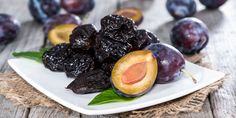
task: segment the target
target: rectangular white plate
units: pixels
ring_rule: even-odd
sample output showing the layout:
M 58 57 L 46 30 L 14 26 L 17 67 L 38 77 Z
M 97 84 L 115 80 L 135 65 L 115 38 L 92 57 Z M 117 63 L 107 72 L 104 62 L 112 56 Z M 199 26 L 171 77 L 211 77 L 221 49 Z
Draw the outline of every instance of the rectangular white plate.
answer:
M 183 75 L 177 80 L 168 84 L 157 84 L 150 92 L 143 96 L 133 101 L 129 102 L 123 102 L 106 104 L 102 105 L 88 106 L 88 103 L 99 93 L 93 94 L 79 95 L 75 94 L 71 91 L 64 88 L 74 79 L 68 79 L 64 73 L 52 72 L 44 67 L 43 64 L 38 63 L 34 61 L 26 59 L 11 59 L 7 61 L 13 69 L 25 80 L 30 84 L 50 98 L 67 107 L 78 112 L 89 115 L 93 115 L 110 114 L 122 112 L 129 111 L 146 107 L 158 104 L 175 99 L 193 92 L 202 88 L 224 77 L 225 74 L 223 73 L 207 69 L 196 65 L 186 61 L 186 69 L 195 76 L 199 80 L 195 85 L 191 79 Z

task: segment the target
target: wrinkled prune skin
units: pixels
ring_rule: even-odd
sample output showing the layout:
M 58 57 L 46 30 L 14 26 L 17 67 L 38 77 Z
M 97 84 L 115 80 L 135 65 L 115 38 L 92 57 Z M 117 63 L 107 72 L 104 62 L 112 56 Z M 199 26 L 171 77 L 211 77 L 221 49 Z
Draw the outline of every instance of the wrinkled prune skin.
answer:
M 118 41 L 124 43 L 131 42 L 132 38 L 135 37 L 136 27 L 134 24 L 134 22 L 130 19 L 129 18 L 117 15 L 108 15 L 101 19 L 101 28 L 100 32 L 105 36 L 110 38 L 116 41 Z
M 71 89 L 74 93 L 79 94 L 85 94 L 90 93 L 99 92 L 108 88 L 111 86 L 110 83 L 109 76 L 107 76 L 105 72 L 99 69 L 95 70 L 93 70 L 79 75 L 74 81 L 67 86 L 67 89 Z
M 118 59 L 126 54 L 131 51 L 132 47 L 133 46 L 128 43 L 123 43 L 115 41 L 110 38 L 104 36 L 100 34 L 99 36 L 98 34 L 95 40 L 95 45 L 94 49 L 95 51 L 95 55 L 96 59 L 100 62 L 113 60 L 113 61 L 117 61 Z
M 94 69 L 95 63 L 94 65 L 94 61 L 93 58 L 88 54 L 78 53 L 74 55 L 73 55 L 70 57 L 65 61 L 64 62 L 64 70 L 67 76 L 70 77 L 76 77 L 80 75 L 82 73 L 84 73 Z
M 53 47 L 44 53 L 42 59 L 44 66 L 52 71 L 61 72 L 65 71 L 64 70 L 64 66 L 63 65 L 68 56 L 70 56 L 71 52 L 70 46 L 68 44 L 62 43 L 64 44 L 59 44 Z
M 82 23 L 82 22 L 79 16 L 78 16 L 71 14 L 58 14 L 60 15 L 56 15 L 49 18 L 45 23 L 43 27 L 44 34 L 47 36 L 48 32 L 56 26 L 63 24 L 72 24 L 81 25 Z
M 40 23 L 44 23 L 48 18 L 59 13 L 60 7 L 60 6 L 56 0 L 29 0 L 29 5 L 28 3 L 29 10 L 31 14 L 36 21 Z
M 6 44 L 14 40 L 18 35 L 20 31 L 20 25 L 19 21 L 7 14 L 1 14 L 0 12 L 0 44 Z
M 154 34 L 145 30 L 141 29 L 142 30 L 137 30 L 135 38 L 133 39 L 131 43 L 133 47 L 133 50 L 137 50 L 142 49 L 152 43 L 158 43 L 160 42 Z
M 97 31 L 94 25 L 90 24 L 84 24 L 86 25 L 82 25 L 77 27 L 73 30 L 71 35 L 70 36 L 70 44 L 71 44 L 73 49 L 79 49 L 86 50 L 90 49 L 93 45 L 95 37 L 96 37 Z
M 156 35 L 149 31 L 147 31 L 148 34 L 151 39 L 151 42 L 154 43 L 160 43 L 160 41 L 157 37 Z
M 113 68 L 115 64 L 115 62 L 104 62 L 103 64 L 102 62 L 101 69 L 104 70 L 107 74 L 108 75 L 110 76 Z

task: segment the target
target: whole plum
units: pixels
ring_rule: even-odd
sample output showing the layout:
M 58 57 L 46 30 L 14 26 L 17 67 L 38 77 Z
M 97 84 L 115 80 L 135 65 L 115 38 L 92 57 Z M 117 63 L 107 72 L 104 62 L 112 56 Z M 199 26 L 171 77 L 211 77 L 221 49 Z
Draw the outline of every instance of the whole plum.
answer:
M 209 9 L 216 9 L 223 5 L 227 0 L 201 0 L 199 1 Z
M 188 54 L 193 54 L 198 53 L 207 45 L 209 38 L 208 33 L 208 29 L 206 25 L 203 22 L 196 18 L 186 18 L 177 22 L 172 29 L 171 32 L 170 36 L 173 46 L 183 53 Z
M 94 8 L 95 4 L 94 0 L 61 0 L 61 5 L 67 12 L 79 15 L 81 15 L 85 14 L 90 11 Z
M 170 82 L 174 80 L 180 75 L 181 71 L 185 66 L 185 61 L 183 55 L 176 49 L 172 46 L 167 44 L 159 43 L 154 43 L 156 44 L 151 44 L 144 49 L 149 50 L 151 50 L 155 58 L 157 59 L 158 63 L 158 72 L 157 76 L 156 83 L 162 84 Z
M 194 0 L 167 0 L 166 5 L 166 7 L 168 11 L 175 19 L 179 19 L 192 16 L 196 13 L 196 4 Z
M 20 29 L 20 25 L 19 21 L 15 19 L 9 15 L 5 14 L 0 14 L 0 44 L 6 44 L 12 41 L 16 38 L 19 33 Z
M 29 3 L 28 4 L 29 10 L 34 19 L 39 23 L 43 23 L 49 18 L 52 16 L 53 16 L 59 13 L 60 9 L 60 5 L 59 4 L 57 1 L 58 0 L 29 0 Z

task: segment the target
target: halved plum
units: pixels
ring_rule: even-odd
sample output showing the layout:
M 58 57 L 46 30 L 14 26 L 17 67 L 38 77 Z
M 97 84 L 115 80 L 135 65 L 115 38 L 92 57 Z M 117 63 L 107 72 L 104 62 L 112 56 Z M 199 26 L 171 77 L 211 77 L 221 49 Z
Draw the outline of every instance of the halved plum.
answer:
M 53 45 L 55 45 L 63 43 L 69 43 L 69 39 L 71 32 L 72 34 L 73 29 L 77 27 L 77 25 L 75 24 L 63 24 L 59 25 L 49 31 L 48 36 L 48 38 Z
M 158 70 L 157 61 L 153 56 L 152 52 L 148 50 L 144 50 L 140 51 L 137 51 L 131 52 L 126 55 L 119 60 L 115 65 L 112 71 L 111 81 L 113 89 L 115 90 L 118 95 L 128 97 L 137 97 L 142 95 L 146 93 L 151 89 L 155 82 Z
M 131 7 L 126 7 L 128 8 L 123 8 L 116 11 L 115 14 L 118 15 L 124 16 L 129 18 L 133 20 L 135 23 L 135 25 L 140 25 L 142 23 L 143 19 L 143 14 L 141 10 L 137 8 Z

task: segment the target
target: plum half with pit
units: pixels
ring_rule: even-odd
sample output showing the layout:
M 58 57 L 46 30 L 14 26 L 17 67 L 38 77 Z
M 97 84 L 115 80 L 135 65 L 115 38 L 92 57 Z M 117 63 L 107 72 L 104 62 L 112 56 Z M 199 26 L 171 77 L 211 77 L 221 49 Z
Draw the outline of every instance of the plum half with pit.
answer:
M 19 21 L 9 15 L 5 14 L 0 14 L 0 44 L 6 44 L 12 41 L 16 38 L 19 33 L 20 29 L 20 25 Z
M 44 34 L 47 36 L 48 32 L 55 27 L 59 25 L 66 24 L 70 24 L 81 25 L 82 23 L 82 22 L 79 16 L 78 16 L 71 14 L 61 14 L 53 16 L 46 21 L 43 27 Z
M 196 12 L 196 4 L 194 0 L 167 0 L 166 5 L 166 7 L 169 13 L 176 19 L 181 19 L 187 17 L 193 16 Z
M 141 50 L 137 51 L 131 52 L 124 56 L 116 62 L 115 66 L 113 68 L 111 78 L 112 87 L 118 95 L 128 97 L 137 97 L 142 95 L 148 92 L 153 86 L 155 82 L 158 70 L 157 61 L 153 56 L 152 52 L 148 50 Z
M 201 0 L 199 1 L 209 9 L 216 9 L 223 5 L 227 0 Z
M 29 0 L 28 6 L 29 8 L 29 10 L 34 19 L 39 23 L 43 23 L 47 21 L 46 20 L 52 16 L 53 16 L 59 13 L 60 9 L 60 6 L 58 2 L 56 1 L 58 0 Z
M 131 19 L 135 22 L 135 26 L 136 24 L 137 26 L 141 24 L 143 20 L 144 16 L 143 18 L 143 14 L 141 10 L 137 8 L 133 7 L 129 7 L 125 8 L 119 9 L 113 14 L 119 15 L 130 18 Z
M 167 44 L 161 43 L 155 43 L 157 44 L 152 44 L 146 47 L 145 50 L 151 50 L 155 58 L 157 59 L 158 63 L 158 72 L 157 76 L 156 83 L 161 84 L 169 83 L 170 82 L 176 79 L 180 74 L 182 69 L 184 69 L 185 65 L 185 61 L 183 55 L 176 49 L 172 46 Z
M 94 0 L 61 0 L 61 5 L 67 12 L 78 15 L 83 15 L 90 11 L 94 8 L 95 4 Z
M 209 37 L 208 33 L 208 29 L 206 25 L 200 20 L 196 18 L 186 18 L 177 22 L 172 29 L 170 35 L 171 41 L 174 47 L 175 47 L 181 52 L 185 54 L 192 54 L 199 53 L 208 43 Z

